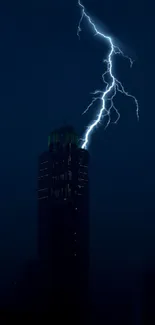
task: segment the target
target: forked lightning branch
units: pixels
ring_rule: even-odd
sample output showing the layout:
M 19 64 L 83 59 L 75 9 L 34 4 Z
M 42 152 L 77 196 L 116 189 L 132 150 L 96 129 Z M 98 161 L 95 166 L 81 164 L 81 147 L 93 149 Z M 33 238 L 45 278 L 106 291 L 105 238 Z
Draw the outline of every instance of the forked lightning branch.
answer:
M 113 59 L 114 55 L 120 55 L 124 58 L 128 59 L 130 63 L 130 67 L 132 67 L 133 62 L 131 58 L 124 54 L 122 50 L 114 43 L 112 37 L 103 33 L 103 32 L 99 31 L 95 23 L 91 18 L 87 12 L 83 4 L 78 0 L 78 4 L 81 9 L 81 16 L 78 27 L 77 34 L 79 38 L 82 30 L 82 25 L 83 19 L 86 19 L 89 25 L 91 26 L 95 36 L 101 37 L 106 42 L 110 49 L 107 58 L 105 58 L 103 62 L 106 63 L 107 67 L 106 71 L 102 74 L 102 78 L 105 90 L 95 90 L 94 95 L 91 102 L 88 106 L 83 113 L 85 114 L 94 104 L 98 100 L 101 102 L 100 107 L 96 115 L 96 118 L 90 124 L 85 132 L 81 147 L 84 149 L 88 148 L 90 137 L 92 133 L 96 127 L 106 115 L 108 117 L 106 127 L 108 126 L 111 121 L 111 113 L 113 109 L 116 113 L 117 118 L 114 123 L 117 123 L 120 117 L 120 113 L 114 104 L 114 100 L 118 92 L 122 93 L 121 94 L 131 98 L 134 101 L 136 109 L 137 119 L 139 119 L 139 106 L 136 97 L 127 92 L 122 84 L 115 76 L 113 70 Z M 109 77 L 110 82 L 107 82 L 107 77 Z

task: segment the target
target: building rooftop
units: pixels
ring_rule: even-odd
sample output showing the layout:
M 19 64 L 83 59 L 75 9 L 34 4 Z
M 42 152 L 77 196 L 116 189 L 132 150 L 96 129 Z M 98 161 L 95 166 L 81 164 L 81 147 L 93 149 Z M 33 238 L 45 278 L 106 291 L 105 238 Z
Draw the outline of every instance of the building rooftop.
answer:
M 75 130 L 72 126 L 68 125 L 69 126 L 64 126 L 60 128 L 58 128 L 52 131 L 49 136 L 48 143 L 49 147 L 52 143 L 60 142 L 64 144 L 70 143 L 76 143 L 74 144 L 78 145 L 78 136 Z

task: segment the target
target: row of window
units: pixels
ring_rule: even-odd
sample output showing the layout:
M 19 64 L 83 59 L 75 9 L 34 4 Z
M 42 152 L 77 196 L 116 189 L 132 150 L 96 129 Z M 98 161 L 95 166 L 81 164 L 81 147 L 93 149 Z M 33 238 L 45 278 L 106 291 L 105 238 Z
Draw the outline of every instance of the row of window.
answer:
M 54 181 L 58 181 L 59 179 L 62 180 L 72 180 L 72 172 L 70 171 L 66 172 L 64 174 L 58 175 L 53 175 L 52 178 Z M 45 177 L 49 176 L 49 174 L 44 174 L 46 175 L 42 175 L 38 177 L 39 180 L 44 178 Z M 39 170 L 42 171 L 47 169 L 41 169 L 43 170 Z
M 40 197 L 38 198 L 39 200 L 48 199 L 48 196 L 43 196 L 45 197 Z
M 80 164 L 80 167 L 87 168 L 89 167 L 86 165 Z
M 79 175 L 80 174 L 88 175 L 88 173 L 83 171 L 79 171 Z
M 88 166 L 83 164 L 82 159 L 82 157 L 79 162 L 80 166 L 84 168 L 88 168 Z M 68 157 L 68 165 L 72 164 L 71 163 L 71 161 L 72 159 L 70 154 Z M 46 161 L 41 162 L 41 165 L 47 164 L 48 163 L 47 159 Z M 55 164 L 59 164 L 60 163 L 56 161 L 54 163 L 53 161 L 53 166 L 54 168 Z M 61 163 L 63 162 L 64 164 L 65 160 L 64 159 Z
M 37 190 L 40 192 L 43 191 L 47 191 L 48 189 L 49 188 L 45 188 Z
M 88 182 L 88 180 L 84 178 L 80 177 L 78 179 L 79 182 Z
M 60 180 L 58 179 L 63 180 L 72 180 L 72 172 L 70 171 L 66 172 L 65 173 L 60 175 L 61 176 L 57 175 L 52 176 L 52 179 L 56 181 Z
M 56 161 L 56 160 L 52 162 L 52 167 L 53 169 L 59 165 L 62 166 L 62 164 L 66 163 L 65 162 L 64 158 L 63 160 Z M 69 167 L 71 164 L 71 155 L 69 155 L 67 161 L 66 161 Z
M 51 196 L 53 196 L 53 195 L 57 198 L 60 196 L 65 196 L 65 198 L 68 197 L 72 196 L 71 195 L 71 189 L 69 184 L 66 184 L 68 185 L 64 188 L 58 189 L 55 190 L 51 188 Z
M 51 196 L 55 196 L 56 198 L 63 197 L 64 197 L 64 200 L 67 200 L 67 198 L 71 197 L 72 191 L 68 183 L 67 187 L 59 189 L 55 189 L 55 190 L 51 188 Z M 48 190 L 48 188 L 43 188 L 45 189 L 39 189 L 38 192 L 44 192 Z M 75 191 L 75 194 L 79 195 L 77 196 L 82 196 L 82 193 Z M 41 199 L 48 197 L 49 196 L 45 196 L 43 197 L 38 198 Z M 77 207 L 74 209 L 77 210 Z
M 52 165 L 53 169 L 56 165 L 62 165 L 62 163 L 66 163 L 65 162 L 64 158 L 62 161 L 53 161 Z M 83 164 L 82 158 L 81 157 L 79 163 L 80 167 L 88 169 L 88 166 Z M 69 155 L 67 161 L 68 166 L 72 165 L 71 164 L 72 159 L 71 155 Z M 46 161 L 41 162 L 41 165 L 47 164 L 48 163 L 47 159 Z
M 45 161 L 41 162 L 41 165 L 49 163 L 47 162 L 49 161 Z
M 64 196 L 66 199 L 66 197 L 70 197 L 72 193 L 72 187 L 71 189 L 70 184 L 67 184 L 64 189 L 64 187 L 63 187 L 59 189 L 55 189 L 51 188 L 51 196 L 55 195 L 56 199 L 57 198 L 60 196 Z M 39 187 L 38 192 L 43 192 L 48 191 L 49 188 L 45 187 L 47 188 L 40 188 Z M 79 196 L 83 195 L 82 194 L 82 192 L 80 191 L 75 190 L 75 192 L 74 193 Z M 85 185 L 78 185 L 79 190 L 80 190 L 85 187 L 83 186 Z
M 50 175 L 48 174 L 44 174 L 46 175 L 42 175 L 38 177 L 38 180 L 44 179 L 44 177 L 48 177 Z
M 42 172 L 48 169 L 46 166 L 45 168 L 41 169 L 40 168 L 40 172 Z

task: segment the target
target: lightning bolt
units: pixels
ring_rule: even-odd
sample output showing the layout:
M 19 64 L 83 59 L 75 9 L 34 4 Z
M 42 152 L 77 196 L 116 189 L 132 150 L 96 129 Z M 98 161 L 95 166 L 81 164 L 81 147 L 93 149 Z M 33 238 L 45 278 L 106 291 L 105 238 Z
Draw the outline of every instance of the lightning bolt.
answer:
M 124 58 L 128 59 L 130 63 L 131 68 L 133 64 L 133 60 L 129 57 L 123 53 L 121 49 L 113 43 L 113 41 L 111 37 L 99 31 L 89 15 L 86 12 L 84 5 L 78 0 L 78 4 L 81 9 L 81 16 L 78 27 L 77 32 L 78 37 L 80 38 L 80 34 L 82 30 L 81 26 L 84 18 L 85 18 L 94 30 L 94 36 L 99 36 L 106 40 L 109 43 L 110 49 L 107 59 L 102 61 L 107 64 L 107 69 L 102 75 L 103 82 L 106 86 L 104 91 L 100 90 L 97 90 L 92 94 L 96 96 L 93 97 L 91 102 L 83 113 L 84 114 L 93 106 L 96 101 L 101 101 L 101 107 L 97 115 L 95 120 L 90 124 L 84 136 L 81 147 L 84 149 L 88 148 L 89 139 L 94 129 L 101 121 L 103 117 L 108 116 L 108 120 L 106 126 L 107 127 L 111 121 L 111 114 L 112 108 L 116 113 L 117 117 L 114 123 L 117 123 L 120 117 L 120 114 L 116 108 L 113 101 L 118 92 L 124 95 L 133 99 L 135 103 L 137 119 L 139 120 L 139 106 L 136 97 L 128 93 L 125 89 L 121 82 L 114 76 L 113 69 L 113 55 L 120 55 Z M 110 77 L 110 82 L 107 82 L 105 79 L 106 75 Z M 107 102 L 109 102 L 110 106 L 106 105 Z

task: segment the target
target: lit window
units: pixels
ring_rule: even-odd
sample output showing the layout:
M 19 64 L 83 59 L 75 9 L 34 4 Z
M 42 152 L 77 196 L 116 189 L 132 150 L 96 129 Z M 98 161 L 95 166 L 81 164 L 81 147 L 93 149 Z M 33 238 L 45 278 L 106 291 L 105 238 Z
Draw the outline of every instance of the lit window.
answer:
M 80 165 L 81 167 L 88 168 L 88 166 L 84 165 Z
M 44 178 L 44 176 L 41 176 L 37 178 L 39 179 L 39 180 Z
M 42 188 L 44 189 L 40 189 L 37 191 L 45 191 L 49 189 L 47 188 Z
M 45 162 L 41 162 L 41 164 L 45 164 L 49 162 L 47 161 L 43 161 Z
M 49 196 L 46 196 L 38 198 L 40 200 L 47 199 L 48 197 Z
M 78 178 L 78 181 L 86 181 L 87 182 L 89 180 L 82 178 Z

